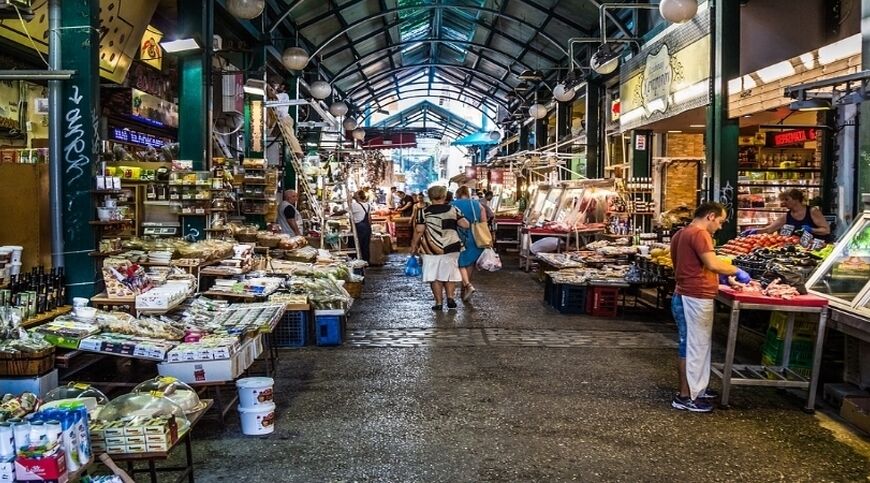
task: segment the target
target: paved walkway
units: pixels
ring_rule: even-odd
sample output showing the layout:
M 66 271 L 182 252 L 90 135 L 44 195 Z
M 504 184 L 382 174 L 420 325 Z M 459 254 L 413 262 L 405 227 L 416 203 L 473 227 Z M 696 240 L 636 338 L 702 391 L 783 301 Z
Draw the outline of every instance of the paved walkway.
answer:
M 528 274 L 513 269 L 479 276 L 474 304 L 450 312 L 432 313 L 429 291 L 417 280 L 401 276 L 402 258 L 394 255 L 386 267 L 369 270 L 363 295 L 354 308 L 346 344 L 339 348 L 308 348 L 283 352 L 275 389 L 279 410 L 275 434 L 261 438 L 241 436 L 235 416 L 223 430 L 205 425 L 196 432 L 194 446 L 198 481 L 302 481 L 446 481 L 609 481 L 867 481 L 870 470 L 867 442 L 846 432 L 824 415 L 802 413 L 800 399 L 769 389 L 736 388 L 730 410 L 701 415 L 675 411 L 668 406 L 674 387 L 675 330 L 664 316 L 650 313 L 615 319 L 560 315 L 542 302 L 542 287 Z

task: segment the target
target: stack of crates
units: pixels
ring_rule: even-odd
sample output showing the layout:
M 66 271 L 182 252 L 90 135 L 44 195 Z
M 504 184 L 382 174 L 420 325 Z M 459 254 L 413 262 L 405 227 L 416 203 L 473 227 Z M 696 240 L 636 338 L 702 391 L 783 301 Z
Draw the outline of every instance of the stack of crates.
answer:
M 614 317 L 618 314 L 619 297 L 620 289 L 617 287 L 611 287 L 593 286 L 588 288 L 586 298 L 586 313 L 593 316 L 602 317 Z
M 816 334 L 818 314 L 795 314 L 792 342 L 789 359 L 789 369 L 806 378 L 810 378 L 814 351 L 814 342 Z M 769 326 L 762 349 L 762 356 L 761 365 L 781 367 L 788 320 L 788 314 L 781 312 L 772 312 Z
M 565 314 L 582 314 L 586 312 L 587 306 L 587 287 L 583 286 L 567 285 L 557 285 L 559 289 L 556 295 L 556 307 L 559 312 Z

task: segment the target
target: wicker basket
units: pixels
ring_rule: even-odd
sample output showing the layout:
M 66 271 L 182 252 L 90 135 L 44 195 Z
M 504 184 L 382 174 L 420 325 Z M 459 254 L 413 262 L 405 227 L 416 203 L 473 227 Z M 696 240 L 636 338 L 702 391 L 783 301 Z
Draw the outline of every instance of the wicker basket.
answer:
M 30 353 L 0 353 L 0 376 L 39 376 L 48 372 L 54 368 L 55 347 L 52 347 L 38 352 Z
M 344 287 L 348 294 L 355 299 L 358 299 L 361 295 L 363 284 L 362 282 L 345 282 Z

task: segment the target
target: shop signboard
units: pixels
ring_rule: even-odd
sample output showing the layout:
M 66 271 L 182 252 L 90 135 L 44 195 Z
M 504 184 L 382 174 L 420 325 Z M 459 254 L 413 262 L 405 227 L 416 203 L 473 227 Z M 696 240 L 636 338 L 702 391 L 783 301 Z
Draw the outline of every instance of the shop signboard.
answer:
M 767 137 L 767 147 L 782 147 L 805 143 L 816 140 L 816 130 L 811 128 L 804 128 L 778 132 L 770 132 L 766 133 Z
M 101 77 L 120 84 L 124 81 L 134 58 L 140 48 L 140 42 L 147 26 L 157 7 L 159 0 L 137 0 L 133 1 L 113 2 L 101 1 L 100 15 L 99 56 L 99 71 Z M 8 21 L 0 23 L 0 36 L 27 47 L 36 49 L 47 56 L 48 52 L 48 1 L 35 2 L 32 8 L 34 14 L 32 19 L 24 22 L 17 21 Z M 115 6 L 109 9 L 110 4 Z
M 127 128 L 111 127 L 108 132 L 110 140 L 116 141 L 137 146 L 159 148 L 163 147 L 168 141 L 164 138 L 133 130 Z
M 159 127 L 178 127 L 178 106 L 175 104 L 144 92 L 137 89 L 131 89 L 131 115 L 138 120 Z
M 621 132 L 636 129 L 654 122 L 669 118 L 686 111 L 707 105 L 709 100 L 710 11 L 703 6 L 695 18 L 686 24 L 673 25 L 667 28 L 642 47 L 641 51 L 623 63 L 620 70 L 619 119 Z
M 163 51 L 159 44 L 163 37 L 163 33 L 149 24 L 146 28 L 140 44 L 140 60 L 147 65 L 159 70 L 162 70 Z

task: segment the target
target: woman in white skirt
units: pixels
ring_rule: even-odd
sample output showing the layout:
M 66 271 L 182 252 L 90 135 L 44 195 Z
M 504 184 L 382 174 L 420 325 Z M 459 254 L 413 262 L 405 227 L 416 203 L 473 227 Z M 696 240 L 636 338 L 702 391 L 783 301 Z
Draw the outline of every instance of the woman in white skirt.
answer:
M 431 205 L 419 211 L 410 250 L 412 255 L 419 252 L 422 256 L 422 276 L 424 282 L 429 282 L 436 303 L 431 309 L 438 311 L 442 310 L 444 297 L 448 308 L 454 310 L 457 306 L 454 296 L 456 283 L 462 280 L 458 265 L 459 255 L 462 249 L 462 243 L 456 227 L 468 228 L 470 225 L 461 212 L 446 201 L 447 189 L 443 186 L 432 186 L 428 191 Z

